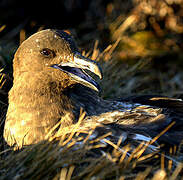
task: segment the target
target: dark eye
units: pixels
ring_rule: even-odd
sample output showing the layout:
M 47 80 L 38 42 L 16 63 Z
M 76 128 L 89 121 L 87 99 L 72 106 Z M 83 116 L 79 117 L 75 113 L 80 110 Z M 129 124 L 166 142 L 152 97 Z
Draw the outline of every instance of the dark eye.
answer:
M 47 48 L 45 48 L 41 50 L 40 53 L 46 57 L 51 58 L 55 57 L 55 52 L 54 51 Z

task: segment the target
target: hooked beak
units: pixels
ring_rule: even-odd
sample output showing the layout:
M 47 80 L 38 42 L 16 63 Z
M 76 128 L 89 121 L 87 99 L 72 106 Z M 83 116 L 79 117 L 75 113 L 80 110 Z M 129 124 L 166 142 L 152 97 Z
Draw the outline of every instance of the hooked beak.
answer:
M 65 72 L 69 75 L 76 81 L 96 91 L 100 91 L 100 87 L 96 81 L 89 75 L 83 70 L 87 70 L 93 73 L 99 77 L 101 80 L 102 78 L 102 71 L 99 65 L 94 61 L 81 55 L 80 53 L 76 52 L 74 55 L 73 60 L 68 62 L 62 62 L 59 64 L 55 64 L 50 67 L 52 67 L 60 70 Z

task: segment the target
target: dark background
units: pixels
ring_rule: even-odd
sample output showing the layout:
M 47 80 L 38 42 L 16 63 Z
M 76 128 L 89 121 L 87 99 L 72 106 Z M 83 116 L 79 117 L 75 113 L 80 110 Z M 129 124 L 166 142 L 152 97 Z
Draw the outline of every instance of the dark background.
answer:
M 12 79 L 12 61 L 14 53 L 21 42 L 28 37 L 39 30 L 49 28 L 54 28 L 68 30 L 73 34 L 80 49 L 94 59 L 99 60 L 104 72 L 104 79 L 101 84 L 103 90 L 102 97 L 117 97 L 130 94 L 147 94 L 151 93 L 160 94 L 177 97 L 182 97 L 183 87 L 182 83 L 183 79 L 182 68 L 183 70 L 183 56 L 182 52 L 183 48 L 183 6 L 181 1 L 171 0 L 156 0 L 152 1 L 142 0 L 85 0 L 69 0 L 65 1 L 57 0 L 48 1 L 38 0 L 27 1 L 5 0 L 0 0 L 0 66 L 4 69 L 3 73 L 8 74 L 9 78 Z M 11 81 L 7 81 L 4 86 L 7 93 L 6 85 L 11 88 Z M 108 51 L 104 51 L 108 46 L 112 46 Z M 109 87 L 108 84 L 114 85 Z

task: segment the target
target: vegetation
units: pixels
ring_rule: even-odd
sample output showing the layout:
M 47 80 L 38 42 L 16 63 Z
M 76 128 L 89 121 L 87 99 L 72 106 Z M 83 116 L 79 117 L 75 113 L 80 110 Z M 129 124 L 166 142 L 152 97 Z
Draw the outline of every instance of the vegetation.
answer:
M 182 98 L 183 86 L 183 66 L 182 62 L 183 58 L 183 0 L 139 0 L 127 1 L 114 0 L 105 2 L 101 1 L 92 1 L 85 12 L 85 20 L 74 26 L 69 26 L 68 30 L 73 34 L 83 54 L 99 62 L 104 72 L 104 79 L 100 82 L 102 89 L 101 96 L 104 98 L 117 98 L 135 94 L 155 94 L 166 95 L 171 97 Z M 0 102 L 1 128 L 0 132 L 1 136 L 0 169 L 0 179 L 78 179 L 135 179 L 139 180 L 146 179 L 160 180 L 167 179 L 181 179 L 183 166 L 182 161 L 181 144 L 177 147 L 170 148 L 168 154 L 158 153 L 160 152 L 144 154 L 146 147 L 143 143 L 136 147 L 130 156 L 128 156 L 129 146 L 125 144 L 123 153 L 119 149 L 120 141 L 116 144 L 109 142 L 104 142 L 111 146 L 112 150 L 100 156 L 95 153 L 104 144 L 100 141 L 110 134 L 104 135 L 96 139 L 91 137 L 97 125 L 93 123 L 81 126 L 85 115 L 81 112 L 80 121 L 71 128 L 65 128 L 61 130 L 53 137 L 48 137 L 46 141 L 27 147 L 21 150 L 4 147 L 2 135 L 3 133 L 3 125 L 8 104 L 7 100 L 8 92 L 12 85 L 12 63 L 13 55 L 19 45 L 18 40 L 21 42 L 32 33 L 44 28 L 55 26 L 54 24 L 39 24 L 35 19 L 28 19 L 27 21 L 9 30 L 9 26 L 0 22 L 0 55 L 0 64 L 2 68 L 0 82 Z M 57 25 L 58 28 L 62 26 Z

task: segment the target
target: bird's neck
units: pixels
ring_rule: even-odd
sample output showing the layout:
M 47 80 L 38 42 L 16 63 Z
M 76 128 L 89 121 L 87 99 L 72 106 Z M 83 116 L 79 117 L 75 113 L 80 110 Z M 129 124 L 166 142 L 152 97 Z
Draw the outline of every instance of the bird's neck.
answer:
M 9 105 L 8 109 L 7 118 L 15 118 L 19 121 L 29 121 L 36 126 L 37 122 L 36 119 L 42 119 L 46 126 L 51 126 L 53 125 L 65 116 L 69 117 L 67 121 L 63 124 L 67 125 L 71 124 L 74 118 L 73 105 L 70 99 L 63 93 L 62 82 L 56 82 L 52 81 L 48 77 L 44 79 L 37 77 L 37 79 L 30 77 L 28 82 L 24 81 L 24 77 L 19 77 L 23 79 L 14 79 L 14 84 L 12 88 L 9 93 Z M 26 76 L 25 79 L 29 79 Z M 17 83 L 19 82 L 25 82 L 23 83 Z
M 40 74 L 30 76 L 28 73 L 25 73 L 21 76 L 15 76 L 14 80 L 14 84 L 12 88 L 9 93 L 9 106 L 8 110 L 7 117 L 10 117 L 12 113 L 15 118 L 19 121 L 23 119 L 30 120 L 33 124 L 35 119 L 45 119 L 44 122 L 49 125 L 52 121 L 54 125 L 55 123 L 66 116 L 68 120 L 63 124 L 68 125 L 77 121 L 81 107 L 86 111 L 88 115 L 96 115 L 100 108 L 96 108 L 97 106 L 101 107 L 101 99 L 99 98 L 97 93 L 86 87 L 79 84 L 71 84 L 66 88 L 62 85 L 68 83 L 66 82 L 56 81 L 51 78 L 51 76 L 47 76 Z
M 68 126 L 76 122 L 78 118 L 81 107 L 86 111 L 88 115 L 96 115 L 100 110 L 101 104 L 100 99 L 97 94 L 88 88 L 78 84 L 73 84 L 63 89 L 62 82 L 52 81 L 50 77 L 40 78 L 35 76 L 27 78 L 23 76 L 18 77 L 19 79 L 14 78 L 14 84 L 12 88 L 9 93 L 9 105 L 7 114 L 6 119 L 4 136 L 7 142 L 10 141 L 6 138 L 11 137 L 7 134 L 9 134 L 19 141 L 24 141 L 25 144 L 30 144 L 44 139 L 46 133 L 48 133 L 53 126 L 57 124 L 57 122 L 61 122 L 61 127 Z
M 30 76 L 29 82 L 24 81 L 22 76 L 20 80 L 14 79 L 14 84 L 12 88 L 9 93 L 9 105 L 6 117 L 5 129 L 4 134 L 5 140 L 12 143 L 11 145 L 17 142 L 24 142 L 24 144 L 29 144 L 37 142 L 45 139 L 46 134 L 50 132 L 50 131 L 57 123 L 61 121 L 61 127 L 68 126 L 74 123 L 75 117 L 73 104 L 69 98 L 65 95 L 64 95 L 61 87 L 61 83 L 54 83 L 51 81 L 47 81 L 47 79 L 41 83 L 38 78 L 35 82 Z M 8 139 L 12 137 L 12 140 Z

